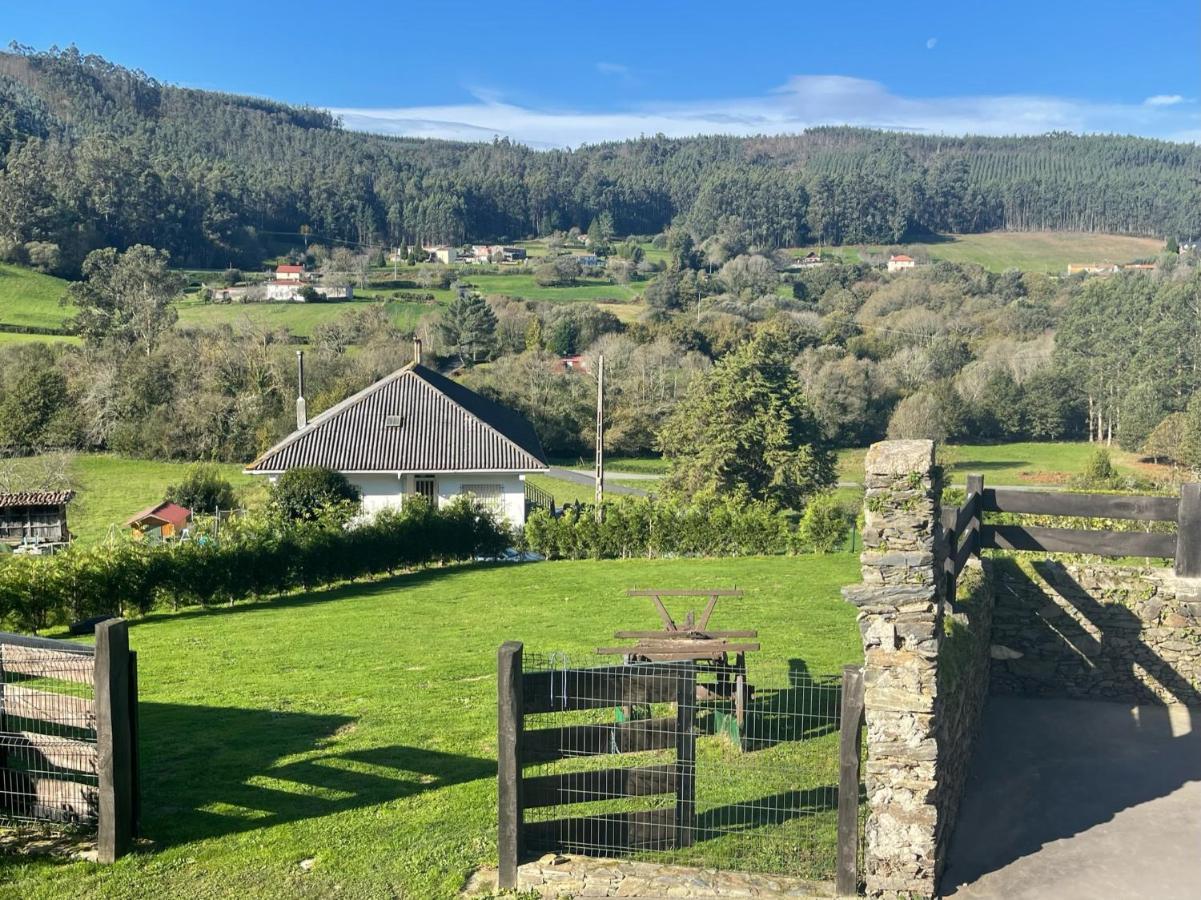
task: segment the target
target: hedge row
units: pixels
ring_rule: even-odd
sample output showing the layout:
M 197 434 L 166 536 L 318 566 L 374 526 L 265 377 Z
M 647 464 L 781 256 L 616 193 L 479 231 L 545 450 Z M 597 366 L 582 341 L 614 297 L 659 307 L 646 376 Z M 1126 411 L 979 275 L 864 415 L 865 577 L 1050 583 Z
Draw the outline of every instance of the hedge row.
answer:
M 850 524 L 844 515 L 827 516 L 831 504 L 825 497 L 812 501 L 798 527 L 790 515 L 769 504 L 760 502 L 711 502 L 688 506 L 660 500 L 629 500 L 605 505 L 602 520 L 597 522 L 594 507 L 567 508 L 557 519 L 541 509 L 531 513 L 524 535 L 529 549 L 553 559 L 600 559 L 639 557 L 776 555 L 811 550 L 833 550 L 844 541 Z
M 420 503 L 408 504 L 402 512 L 383 512 L 371 522 L 348 530 L 310 523 L 284 526 L 269 519 L 243 521 L 223 528 L 221 540 L 201 539 L 166 545 L 151 545 L 123 540 L 88 547 L 74 546 L 49 558 L 13 556 L 0 563 L 0 622 L 21 630 L 34 630 L 102 614 L 145 613 L 156 606 L 225 603 L 256 598 L 428 564 L 496 555 L 512 543 L 512 534 L 491 515 L 462 500 L 438 511 Z

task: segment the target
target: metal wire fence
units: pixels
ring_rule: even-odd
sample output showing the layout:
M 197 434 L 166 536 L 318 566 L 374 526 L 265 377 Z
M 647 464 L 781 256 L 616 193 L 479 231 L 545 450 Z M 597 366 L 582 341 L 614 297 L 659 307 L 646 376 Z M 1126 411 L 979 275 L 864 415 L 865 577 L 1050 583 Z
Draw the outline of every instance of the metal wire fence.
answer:
M 523 735 L 525 832 L 530 850 L 552 850 L 604 857 L 638 857 L 653 853 L 658 861 L 830 880 L 836 872 L 841 676 L 811 673 L 802 662 L 749 661 L 745 683 L 715 662 L 643 663 L 575 669 L 562 654 L 525 654 L 526 715 Z
M 55 642 L 55 648 L 6 642 L 0 634 L 0 823 L 36 822 L 93 828 L 98 820 L 99 779 L 97 765 L 97 725 L 94 700 L 94 647 Z

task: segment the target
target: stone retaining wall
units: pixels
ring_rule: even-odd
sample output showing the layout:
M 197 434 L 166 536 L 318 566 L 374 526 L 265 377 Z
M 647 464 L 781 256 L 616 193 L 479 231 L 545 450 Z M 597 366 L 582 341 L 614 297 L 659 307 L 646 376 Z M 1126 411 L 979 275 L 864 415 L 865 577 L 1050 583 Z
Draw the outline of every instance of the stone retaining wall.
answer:
M 865 828 L 865 879 L 869 897 L 933 897 L 962 789 L 973 736 L 986 692 L 991 583 L 986 569 L 976 566 L 965 575 L 962 607 L 945 611 L 940 560 L 946 555 L 936 514 L 941 488 L 931 441 L 892 441 L 872 445 L 865 460 L 865 499 L 864 552 L 861 557 L 862 583 L 844 588 L 844 598 L 857 606 L 865 656 L 864 680 L 868 754 L 864 778 L 870 807 Z
M 1120 567 L 1112 564 L 1077 564 L 1024 556 L 996 560 L 997 594 L 992 643 L 992 691 L 996 693 L 1120 700 L 1132 702 L 1167 702 L 1201 706 L 1201 579 L 1180 579 L 1169 569 Z

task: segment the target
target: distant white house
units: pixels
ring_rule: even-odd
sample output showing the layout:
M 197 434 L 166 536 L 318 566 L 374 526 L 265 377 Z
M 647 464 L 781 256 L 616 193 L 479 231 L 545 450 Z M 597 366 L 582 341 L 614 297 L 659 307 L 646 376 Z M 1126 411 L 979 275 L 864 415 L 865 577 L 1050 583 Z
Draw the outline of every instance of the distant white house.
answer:
M 363 513 L 372 514 L 386 508 L 401 508 L 408 499 L 419 496 L 440 507 L 463 495 L 469 495 L 515 525 L 524 525 L 526 508 L 525 474 L 546 471 L 549 463 L 533 428 L 519 415 L 414 361 L 306 422 L 298 402 L 298 428 L 248 466 L 246 472 L 274 480 L 288 468 L 318 466 L 339 471 L 362 492 Z
M 903 254 L 891 255 L 887 263 L 887 271 L 892 272 L 902 271 L 912 269 L 916 267 L 916 261 L 910 256 Z
M 431 260 L 447 265 L 452 265 L 459 261 L 459 256 L 457 248 L 452 247 L 445 245 L 438 245 L 434 246 L 423 246 L 423 248 L 429 255 Z
M 584 269 L 594 269 L 604 266 L 604 262 L 597 254 L 577 254 L 572 258 Z

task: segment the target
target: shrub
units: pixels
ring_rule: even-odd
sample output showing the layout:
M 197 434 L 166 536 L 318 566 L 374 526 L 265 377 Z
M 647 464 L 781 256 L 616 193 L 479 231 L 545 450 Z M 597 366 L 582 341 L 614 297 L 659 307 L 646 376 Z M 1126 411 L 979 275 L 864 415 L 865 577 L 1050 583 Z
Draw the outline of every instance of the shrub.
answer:
M 806 507 L 798 528 L 798 537 L 802 546 L 819 553 L 828 553 L 840 549 L 846 541 L 849 530 L 848 515 L 832 493 L 826 493 L 813 497 Z
M 271 507 L 278 515 L 287 520 L 315 521 L 319 519 L 328 519 L 335 522 L 346 522 L 358 512 L 361 493 L 340 473 L 321 467 L 299 467 L 285 471 L 273 485 L 271 491 Z
M 230 603 L 425 565 L 497 555 L 513 541 L 508 529 L 492 515 L 463 498 L 438 511 L 421 502 L 410 502 L 400 511 L 383 511 L 370 522 L 354 528 L 333 527 L 326 521 L 285 521 L 272 517 L 234 519 L 222 529 L 221 537 L 154 545 L 121 539 L 90 547 L 75 546 L 48 558 L 9 556 L 0 562 L 0 623 L 30 631 L 95 615 L 144 613 L 158 605 Z
M 772 504 L 761 502 L 711 501 L 689 505 L 663 500 L 636 499 L 605 505 L 602 521 L 597 522 L 593 505 L 567 510 L 557 518 L 542 510 L 533 511 L 525 527 L 525 544 L 534 551 L 553 559 L 595 559 L 645 557 L 766 555 L 788 553 L 795 541 L 787 515 Z
M 1090 455 L 1080 476 L 1076 481 L 1076 486 L 1094 489 L 1108 489 L 1120 486 L 1120 477 L 1113 465 L 1109 451 L 1104 448 L 1098 448 Z
M 220 470 L 212 463 L 195 463 L 188 468 L 182 481 L 177 485 L 172 485 L 167 488 L 166 499 L 197 512 L 211 513 L 218 509 L 233 509 L 237 504 L 237 496 L 231 483 L 221 475 Z

